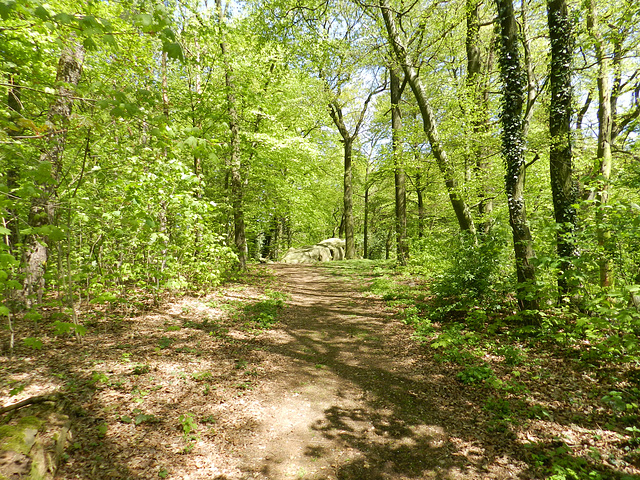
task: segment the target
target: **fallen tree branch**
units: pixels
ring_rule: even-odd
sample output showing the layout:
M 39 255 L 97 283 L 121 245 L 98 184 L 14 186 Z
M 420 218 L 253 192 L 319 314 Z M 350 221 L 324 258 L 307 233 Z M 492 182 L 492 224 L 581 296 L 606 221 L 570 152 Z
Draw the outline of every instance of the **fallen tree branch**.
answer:
M 15 404 L 6 406 L 0 408 L 0 415 L 4 414 L 11 411 L 16 410 L 25 406 L 30 405 L 43 403 L 51 401 L 55 402 L 62 396 L 58 393 L 55 394 L 36 396 L 31 397 L 24 400 Z

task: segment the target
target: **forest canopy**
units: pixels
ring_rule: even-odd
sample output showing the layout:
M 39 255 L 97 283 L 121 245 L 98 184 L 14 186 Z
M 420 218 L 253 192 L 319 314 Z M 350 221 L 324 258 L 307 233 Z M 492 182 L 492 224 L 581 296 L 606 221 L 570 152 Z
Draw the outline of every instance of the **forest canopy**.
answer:
M 364 3 L 357 0 L 260 0 L 238 3 L 120 1 L 99 2 L 0 0 L 1 174 L 0 278 L 3 316 L 35 314 L 45 301 L 58 301 L 75 320 L 77 302 L 116 296 L 133 285 L 158 294 L 167 289 L 197 290 L 214 286 L 250 262 L 279 260 L 290 247 L 312 244 L 329 237 L 346 238 L 346 258 L 390 259 L 431 279 L 438 294 L 463 307 L 497 299 L 526 313 L 553 308 L 607 318 L 624 311 L 624 331 L 636 328 L 640 271 L 640 151 L 638 145 L 640 101 L 638 6 L 629 0 L 570 2 L 565 0 L 408 2 L 393 0 Z

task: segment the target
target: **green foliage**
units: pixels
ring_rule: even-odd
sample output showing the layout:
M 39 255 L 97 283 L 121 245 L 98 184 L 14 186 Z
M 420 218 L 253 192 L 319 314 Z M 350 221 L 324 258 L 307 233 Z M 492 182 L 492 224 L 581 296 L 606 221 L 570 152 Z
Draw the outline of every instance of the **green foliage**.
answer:
M 433 286 L 434 293 L 443 298 L 457 298 L 464 305 L 474 305 L 494 298 L 496 291 L 504 276 L 504 264 L 501 263 L 505 258 L 507 252 L 505 246 L 505 237 L 496 233 L 492 236 L 485 236 L 476 244 L 473 239 L 462 235 L 454 248 L 449 250 L 450 260 L 450 265 L 436 280 Z
M 34 350 L 41 350 L 43 346 L 43 344 L 41 340 L 37 338 L 32 337 L 28 337 L 22 340 L 25 346 Z
M 486 364 L 482 365 L 477 365 L 469 366 L 460 372 L 458 372 L 456 376 L 462 383 L 466 384 L 470 384 L 483 382 L 494 377 L 495 375 L 492 368 L 489 365 Z
M 244 317 L 261 329 L 267 329 L 272 327 L 277 321 L 277 317 L 279 313 L 285 306 L 285 302 L 289 297 L 288 295 L 277 291 L 266 290 L 265 293 L 267 299 L 254 304 L 246 305 L 243 310 Z

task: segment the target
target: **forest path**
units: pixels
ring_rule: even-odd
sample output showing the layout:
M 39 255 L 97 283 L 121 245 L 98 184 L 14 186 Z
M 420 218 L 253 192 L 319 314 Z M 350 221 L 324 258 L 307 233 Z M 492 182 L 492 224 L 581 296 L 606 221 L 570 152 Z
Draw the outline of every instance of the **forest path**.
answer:
M 279 290 L 290 294 L 291 298 L 280 318 L 280 327 L 261 339 L 264 351 L 277 356 L 278 372 L 270 375 L 261 385 L 258 406 L 263 414 L 241 451 L 243 479 L 356 479 L 471 478 L 514 478 L 516 465 L 503 465 L 474 441 L 470 404 L 457 389 L 441 363 L 434 370 L 426 368 L 409 328 L 397 320 L 381 300 L 366 295 L 353 277 L 339 276 L 336 267 L 296 265 L 274 265 Z
M 43 348 L 36 351 L 18 344 L 15 357 L 0 356 L 0 405 L 12 404 L 30 396 L 63 392 L 69 415 L 73 418 L 73 436 L 55 480 L 146 480 L 163 477 L 172 480 L 361 480 L 533 478 L 523 459 L 522 442 L 507 428 L 498 429 L 486 407 L 489 389 L 466 386 L 455 378 L 460 366 L 436 361 L 433 350 L 412 339 L 413 328 L 402 323 L 382 300 L 366 292 L 367 283 L 375 278 L 354 274 L 348 261 L 314 265 L 269 265 L 250 271 L 241 283 L 231 283 L 202 296 L 168 295 L 160 305 L 135 301 L 134 291 L 123 303 L 109 307 L 89 303 L 80 314 L 88 330 L 81 342 L 70 335 L 36 333 L 29 322 L 18 323 L 18 339 L 41 335 Z M 260 323 L 259 308 L 273 304 L 285 292 L 288 297 L 274 324 L 268 310 L 262 310 L 267 321 Z M 17 415 L 34 414 L 34 409 L 24 408 Z M 8 338 L 0 330 L 0 345 Z M 9 392 L 19 386 L 18 397 Z

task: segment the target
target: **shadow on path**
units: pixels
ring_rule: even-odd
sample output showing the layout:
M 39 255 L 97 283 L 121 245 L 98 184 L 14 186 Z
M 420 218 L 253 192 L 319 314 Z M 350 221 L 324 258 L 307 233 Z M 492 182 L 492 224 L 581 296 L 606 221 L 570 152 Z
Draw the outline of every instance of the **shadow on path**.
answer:
M 463 386 L 453 390 L 446 365 L 437 364 L 437 374 L 417 363 L 416 344 L 409 339 L 409 330 L 392 318 L 380 300 L 365 297 L 354 284 L 327 277 L 316 267 L 278 265 L 273 268 L 287 285 L 292 298 L 282 320 L 286 336 L 265 340 L 264 349 L 289 360 L 290 367 L 275 382 L 282 383 L 276 392 L 289 391 L 294 393 L 267 400 L 276 404 L 272 418 L 265 420 L 265 433 L 272 432 L 271 443 L 264 446 L 265 456 L 247 461 L 248 478 L 319 478 L 358 479 L 449 478 L 516 478 L 517 472 L 512 461 L 505 466 L 493 446 L 481 444 L 473 427 L 486 428 L 479 419 L 484 416 L 474 397 L 466 395 Z M 290 429 L 279 429 L 273 425 L 286 424 L 293 411 L 302 418 L 293 422 Z M 407 355 L 408 348 L 414 350 L 413 355 Z

